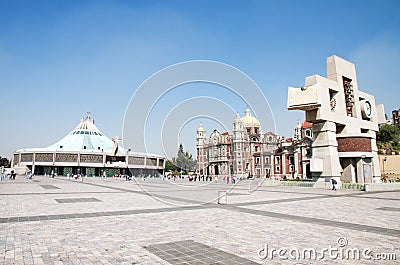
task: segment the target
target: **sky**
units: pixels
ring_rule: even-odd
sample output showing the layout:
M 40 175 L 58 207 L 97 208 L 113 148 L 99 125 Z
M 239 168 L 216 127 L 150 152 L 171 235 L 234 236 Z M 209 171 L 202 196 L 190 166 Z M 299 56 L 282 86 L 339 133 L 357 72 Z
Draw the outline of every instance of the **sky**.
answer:
M 135 93 L 149 77 L 169 66 L 192 60 L 208 60 L 222 63 L 240 70 L 255 82 L 266 98 L 275 121 L 273 128 L 280 135 L 292 137 L 297 120 L 305 119 L 302 111 L 288 111 L 286 107 L 288 86 L 299 87 L 303 85 L 305 77 L 315 74 L 326 76 L 326 57 L 336 55 L 355 63 L 360 90 L 374 95 L 377 103 L 383 103 L 389 118 L 393 109 L 399 109 L 397 76 L 400 71 L 400 0 L 363 1 L 267 1 L 100 1 L 12 1 L 0 0 L 0 95 L 1 103 L 0 156 L 10 157 L 17 148 L 48 147 L 70 132 L 88 112 L 92 113 L 97 126 L 109 137 L 118 136 L 129 139 L 129 132 L 122 133 L 128 123 L 133 126 L 130 130 L 142 130 L 142 123 L 135 128 L 135 117 L 130 114 L 129 121 L 125 122 L 126 114 Z M 151 121 L 158 126 L 168 119 L 164 116 L 186 101 L 198 97 L 210 97 L 224 103 L 232 111 L 226 112 L 226 120 L 234 121 L 236 111 L 242 116 L 249 102 L 212 83 L 191 83 L 179 86 L 163 96 L 153 109 Z M 164 138 L 174 137 L 190 152 L 195 153 L 196 129 L 201 121 L 209 134 L 215 129 L 230 130 L 232 123 L 219 124 L 216 118 L 200 116 L 175 125 L 179 130 L 179 138 L 165 133 Z M 146 131 L 146 139 L 160 138 L 160 128 L 150 126 Z M 159 144 L 150 144 L 147 151 L 154 153 L 163 153 Z M 212 110 L 212 106 L 199 102 L 194 105 L 200 113 L 202 108 Z M 145 91 L 150 95 L 155 92 L 150 88 Z M 257 113 L 259 119 L 264 113 Z

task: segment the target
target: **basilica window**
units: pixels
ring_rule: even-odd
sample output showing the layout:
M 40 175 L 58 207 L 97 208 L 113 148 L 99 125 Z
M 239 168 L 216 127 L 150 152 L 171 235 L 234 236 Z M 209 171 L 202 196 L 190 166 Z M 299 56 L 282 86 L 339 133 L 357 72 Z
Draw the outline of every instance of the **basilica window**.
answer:
M 21 154 L 21 162 L 29 162 L 33 161 L 33 153 L 29 153 L 25 154 Z
M 40 162 L 53 162 L 53 154 L 51 153 L 37 153 L 35 156 L 35 161 Z

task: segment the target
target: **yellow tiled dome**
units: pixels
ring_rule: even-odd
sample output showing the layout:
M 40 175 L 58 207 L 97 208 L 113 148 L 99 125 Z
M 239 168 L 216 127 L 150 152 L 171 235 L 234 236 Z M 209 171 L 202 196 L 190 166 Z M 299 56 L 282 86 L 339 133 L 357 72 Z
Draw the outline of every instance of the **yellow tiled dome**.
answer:
M 251 112 L 250 109 L 246 109 L 245 114 L 245 116 L 241 118 L 241 122 L 242 121 L 244 125 L 259 125 L 259 122 L 255 117 L 251 116 Z

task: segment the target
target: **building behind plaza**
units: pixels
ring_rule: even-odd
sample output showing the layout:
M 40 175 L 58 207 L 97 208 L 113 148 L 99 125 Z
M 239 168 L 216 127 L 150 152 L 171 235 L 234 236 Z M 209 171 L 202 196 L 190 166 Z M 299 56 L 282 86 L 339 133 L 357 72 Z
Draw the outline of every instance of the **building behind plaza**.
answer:
M 306 122 L 297 124 L 293 138 L 285 138 L 271 132 L 262 133 L 259 121 L 252 114 L 250 109 L 246 109 L 243 117 L 237 115 L 233 122 L 233 129 L 232 133 L 213 130 L 208 138 L 207 133 L 201 124 L 197 131 L 196 145 L 197 151 L 197 174 L 202 175 L 225 176 L 231 175 L 244 178 L 253 177 L 270 177 L 272 176 L 282 178 L 310 178 L 309 169 L 310 145 L 312 137 L 312 124 Z
M 81 119 L 76 128 L 58 142 L 48 147 L 42 148 L 25 148 L 17 150 L 14 154 L 12 164 L 21 174 L 28 170 L 40 175 L 53 173 L 58 175 L 79 174 L 90 176 L 136 175 L 149 175 L 156 176 L 164 173 L 165 160 L 163 156 L 158 155 L 133 152 L 131 149 L 126 149 L 119 144 L 120 140 L 117 136 L 111 139 L 98 129 L 90 113 L 86 117 Z

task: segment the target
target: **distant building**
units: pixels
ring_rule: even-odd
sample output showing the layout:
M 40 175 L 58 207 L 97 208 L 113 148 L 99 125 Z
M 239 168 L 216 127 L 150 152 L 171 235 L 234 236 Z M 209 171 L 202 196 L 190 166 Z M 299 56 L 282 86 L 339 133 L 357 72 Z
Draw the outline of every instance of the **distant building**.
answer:
M 312 125 L 311 123 L 305 121 L 302 123 L 299 121 L 296 126 L 295 131 L 294 138 L 290 138 L 282 139 L 278 142 L 278 148 L 275 153 L 275 170 L 274 174 L 279 175 L 284 178 L 301 179 L 311 179 L 310 167 L 311 149 L 311 145 L 313 140 Z
M 296 127 L 295 132 L 295 139 L 285 139 L 271 132 L 261 133 L 259 121 L 251 115 L 251 111 L 247 109 L 243 117 L 237 115 L 233 122 L 233 133 L 226 132 L 220 133 L 215 129 L 207 139 L 206 131 L 201 124 L 197 131 L 196 145 L 197 147 L 197 173 L 201 175 L 222 176 L 226 176 L 231 175 L 245 178 L 250 177 L 269 177 L 273 176 L 283 178 L 303 178 L 310 177 L 309 171 L 309 160 L 310 146 L 312 135 L 312 124 L 306 122 L 303 124 L 299 123 Z
M 390 179 L 390 178 L 394 178 L 395 179 L 400 178 L 400 155 L 379 155 L 381 175 L 386 177 Z
M 48 147 L 42 148 L 30 148 L 17 150 L 14 154 L 12 163 L 15 168 L 28 169 L 35 174 L 49 174 L 53 172 L 59 175 L 76 174 L 81 174 L 91 176 L 100 176 L 104 174 L 109 176 L 117 174 L 128 174 L 130 175 L 147 174 L 155 175 L 164 173 L 165 160 L 163 156 L 152 154 L 136 153 L 125 149 L 119 145 L 119 140 L 117 136 L 111 140 L 95 126 L 92 116 L 88 113 L 87 117 L 82 119 L 76 128 L 58 142 Z
M 398 110 L 393 110 L 392 113 L 392 124 L 400 124 L 400 109 Z
M 233 122 L 233 133 L 231 136 L 228 132 L 220 133 L 215 129 L 207 140 L 206 131 L 201 124 L 197 131 L 197 172 L 201 175 L 221 175 L 225 176 L 229 175 L 233 175 L 245 177 L 256 176 L 268 176 L 271 174 L 272 162 L 274 158 L 273 154 L 276 147 L 277 136 L 271 133 L 261 134 L 259 121 L 251 115 L 250 109 L 246 109 L 245 116 L 241 118 L 237 115 Z
M 386 124 L 391 124 L 391 121 L 387 119 L 387 117 L 385 113 L 384 105 L 382 104 L 377 104 L 376 107 L 377 114 L 377 118 L 378 126 L 380 127 Z

